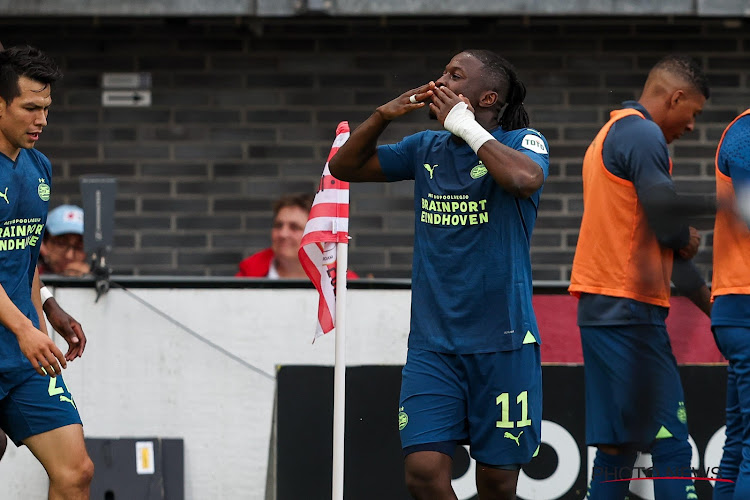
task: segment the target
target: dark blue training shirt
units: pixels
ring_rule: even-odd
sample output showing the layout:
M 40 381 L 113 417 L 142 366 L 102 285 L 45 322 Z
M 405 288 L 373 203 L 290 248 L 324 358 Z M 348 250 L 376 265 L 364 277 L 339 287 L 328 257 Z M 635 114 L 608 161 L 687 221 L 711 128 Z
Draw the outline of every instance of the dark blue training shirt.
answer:
M 15 162 L 0 152 L 0 283 L 11 300 L 22 313 L 31 320 L 35 327 L 39 328 L 39 319 L 31 299 L 31 289 L 47 215 L 51 178 L 51 164 L 44 155 L 33 149 L 21 149 Z M 20 350 L 17 339 L 12 332 L 0 324 L 0 372 L 30 366 L 29 362 Z
M 667 143 L 661 130 L 644 107 L 636 101 L 624 101 L 621 107 L 639 110 L 646 119 L 636 116 L 627 116 L 614 123 L 603 144 L 603 162 L 609 172 L 633 183 L 638 197 L 642 202 L 664 190 L 674 191 L 674 185 L 670 173 L 670 159 Z M 659 325 L 664 323 L 668 314 L 668 308 L 654 305 L 627 298 L 582 293 L 578 307 L 578 325 L 583 326 L 598 326 L 632 324 L 646 324 Z M 681 282 L 687 283 L 688 292 L 704 283 L 692 264 L 676 257 L 672 276 L 681 276 Z M 671 234 L 657 234 L 659 241 L 670 248 L 678 249 L 687 245 L 689 240 L 689 229 L 684 225 Z M 642 203 L 649 218 L 648 204 Z
M 412 276 L 412 303 L 409 347 L 445 353 L 463 354 L 513 350 L 522 346 L 529 333 L 539 343 L 540 338 L 532 306 L 532 286 L 529 245 L 536 218 L 541 188 L 527 199 L 518 199 L 499 186 L 470 147 L 446 131 L 425 131 L 405 138 L 397 144 L 378 147 L 378 158 L 388 181 L 414 179 L 415 237 Z M 498 127 L 491 134 L 501 143 L 526 154 L 540 166 L 546 180 L 549 164 L 548 146 L 542 135 L 533 129 L 505 131 Z

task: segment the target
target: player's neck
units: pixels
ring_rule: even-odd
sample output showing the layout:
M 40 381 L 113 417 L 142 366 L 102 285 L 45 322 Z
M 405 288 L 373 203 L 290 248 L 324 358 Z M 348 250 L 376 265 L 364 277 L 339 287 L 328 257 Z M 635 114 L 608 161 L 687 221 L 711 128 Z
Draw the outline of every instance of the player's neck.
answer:
M 663 99 L 655 98 L 643 94 L 637 102 L 646 110 L 652 121 L 658 125 L 661 128 L 665 116 Z
M 15 162 L 17 158 L 20 153 L 20 148 L 13 146 L 4 136 L 0 135 L 0 153 L 6 156 L 10 159 Z
M 490 132 L 498 126 L 498 121 L 496 113 L 485 112 L 483 113 L 476 113 L 475 116 L 476 121 L 484 128 Z

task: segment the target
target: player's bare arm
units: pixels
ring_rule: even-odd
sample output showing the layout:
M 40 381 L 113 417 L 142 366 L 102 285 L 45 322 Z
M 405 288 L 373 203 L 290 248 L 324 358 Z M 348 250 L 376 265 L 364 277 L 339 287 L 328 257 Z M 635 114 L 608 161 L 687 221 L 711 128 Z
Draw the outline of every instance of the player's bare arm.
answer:
M 672 273 L 672 282 L 677 291 L 682 295 L 686 297 L 710 318 L 712 307 L 711 296 L 711 292 L 702 277 L 700 272 L 691 260 L 680 257 L 679 252 L 675 250 Z
M 59 305 L 54 297 L 51 297 L 43 303 L 44 312 L 52 327 L 61 335 L 68 345 L 68 350 L 64 357 L 68 361 L 72 361 L 83 354 L 87 340 L 80 323 L 71 316 Z
M 377 108 L 375 112 L 352 132 L 349 138 L 340 148 L 336 154 L 329 162 L 329 169 L 332 175 L 341 180 L 353 182 L 382 182 L 386 180 L 377 156 L 377 140 L 391 121 L 405 114 L 427 106 L 426 102 L 432 95 L 435 85 L 433 81 L 422 86 L 408 91 L 389 102 Z
M 38 268 L 36 268 L 34 274 L 31 290 L 31 299 L 39 319 L 39 330 L 48 335 L 46 324 L 43 320 L 43 304 L 41 296 L 41 281 Z
M 703 286 L 696 290 L 691 293 L 687 294 L 688 299 L 710 318 L 711 317 L 712 303 L 710 299 L 711 297 L 711 292 L 707 285 L 703 285 Z
M 525 154 L 502 144 L 496 140 L 487 140 L 477 150 L 478 156 L 498 184 L 516 197 L 523 198 L 529 197 L 541 187 L 544 181 L 544 175 L 541 167 Z M 465 103 L 469 112 L 473 114 L 474 110 L 468 99 L 461 95 L 456 95 L 449 87 L 442 86 L 435 89 L 430 107 L 440 123 L 445 126 L 446 119 L 455 106 L 461 103 Z M 490 123 L 480 123 L 477 119 L 477 124 L 487 130 L 496 126 L 496 122 Z M 464 134 L 458 133 L 459 137 L 465 140 Z M 467 113 L 467 119 L 471 118 Z

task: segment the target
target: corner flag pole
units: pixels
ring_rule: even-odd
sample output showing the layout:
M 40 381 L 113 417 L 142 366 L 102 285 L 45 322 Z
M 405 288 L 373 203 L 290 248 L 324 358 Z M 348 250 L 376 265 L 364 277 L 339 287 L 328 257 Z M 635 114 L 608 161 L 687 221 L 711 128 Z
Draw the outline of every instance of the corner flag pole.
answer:
M 348 252 L 348 243 L 337 243 L 336 302 L 335 317 L 335 352 L 334 385 L 333 452 L 333 469 L 332 500 L 344 500 L 344 447 L 345 425 L 345 373 L 346 369 L 345 348 L 346 315 Z
M 332 500 L 343 500 L 345 388 L 345 324 L 348 256 L 349 196 L 349 183 L 338 179 L 331 175 L 328 163 L 350 136 L 348 121 L 341 121 L 336 128 L 336 137 L 331 147 L 310 212 L 298 253 L 300 263 L 319 293 L 318 316 L 315 338 L 335 330 L 334 411 L 332 481 Z

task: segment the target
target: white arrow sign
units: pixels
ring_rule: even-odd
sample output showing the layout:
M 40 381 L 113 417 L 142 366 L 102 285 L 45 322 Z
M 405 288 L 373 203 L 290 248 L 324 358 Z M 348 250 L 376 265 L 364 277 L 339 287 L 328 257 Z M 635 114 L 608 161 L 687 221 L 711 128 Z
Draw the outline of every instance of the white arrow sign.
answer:
M 151 105 L 151 90 L 107 90 L 102 92 L 102 106 L 107 107 L 146 107 Z

